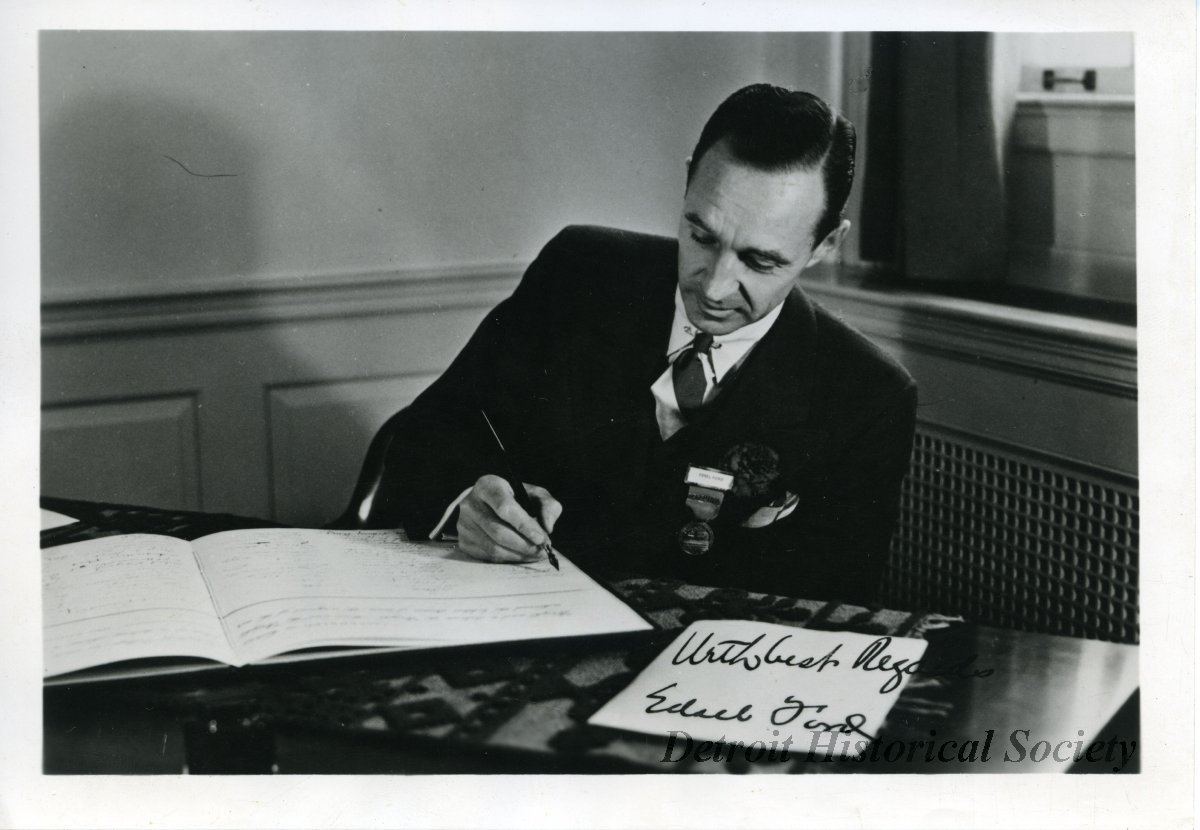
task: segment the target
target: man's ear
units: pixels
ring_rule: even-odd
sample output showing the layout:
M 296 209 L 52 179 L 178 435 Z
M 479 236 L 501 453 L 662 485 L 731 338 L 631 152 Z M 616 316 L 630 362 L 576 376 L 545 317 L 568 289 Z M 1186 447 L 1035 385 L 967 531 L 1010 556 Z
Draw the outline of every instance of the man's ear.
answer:
M 850 228 L 851 224 L 849 220 L 843 219 L 839 225 L 827 235 L 813 251 L 804 268 L 811 267 L 823 261 L 829 260 L 837 251 Z

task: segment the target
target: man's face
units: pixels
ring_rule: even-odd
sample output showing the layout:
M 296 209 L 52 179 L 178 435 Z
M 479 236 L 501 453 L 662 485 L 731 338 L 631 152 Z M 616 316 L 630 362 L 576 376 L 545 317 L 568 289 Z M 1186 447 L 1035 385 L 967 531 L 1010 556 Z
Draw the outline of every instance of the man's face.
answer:
M 823 180 L 820 169 L 765 172 L 740 164 L 719 141 L 703 155 L 687 189 L 679 231 L 679 284 L 687 316 L 693 325 L 714 335 L 727 334 L 762 318 L 785 299 L 800 272 L 828 253 L 826 241 L 814 252 L 813 232 L 826 204 Z

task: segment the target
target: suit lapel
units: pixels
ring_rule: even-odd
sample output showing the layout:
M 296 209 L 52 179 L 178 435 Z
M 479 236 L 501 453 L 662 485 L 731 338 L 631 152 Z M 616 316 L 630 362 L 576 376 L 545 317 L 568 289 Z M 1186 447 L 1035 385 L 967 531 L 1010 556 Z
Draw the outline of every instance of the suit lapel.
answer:
M 711 432 L 728 432 L 731 424 L 743 431 L 752 431 L 797 427 L 807 420 L 811 404 L 816 336 L 815 312 L 808 298 L 797 287 L 786 298 L 780 318 L 758 344 L 734 377 L 728 379 L 714 401 L 703 409 L 695 421 L 667 442 L 686 443 Z
M 804 293 L 797 287 L 788 295 L 780 318 L 751 354 L 741 369 L 714 403 L 727 396 L 726 406 L 714 408 L 713 417 L 730 419 L 768 429 L 799 426 L 809 418 L 815 375 L 816 333 L 816 316 L 812 304 Z

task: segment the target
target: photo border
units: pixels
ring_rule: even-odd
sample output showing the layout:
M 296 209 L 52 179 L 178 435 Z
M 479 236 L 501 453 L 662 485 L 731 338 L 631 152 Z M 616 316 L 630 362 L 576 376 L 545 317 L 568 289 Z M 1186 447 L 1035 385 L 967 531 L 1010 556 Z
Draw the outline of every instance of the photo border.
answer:
M 5 465 L 3 542 L 9 566 L 0 598 L 0 826 L 177 826 L 245 827 L 382 826 L 658 827 L 731 826 L 1116 827 L 1191 826 L 1196 737 L 1193 711 L 1195 563 L 1195 7 L 1179 0 L 1133 3 L 1114 0 L 992 3 L 924 2 L 919 5 L 870 2 L 644 2 L 640 3 L 458 2 L 423 0 L 355 2 L 342 9 L 313 2 L 197 0 L 167 4 L 128 0 L 100 4 L 24 1 L 0 9 L 3 38 L 0 72 L 5 129 L 0 134 L 5 277 L 0 295 L 6 323 L 0 336 L 0 451 Z M 39 447 L 39 371 L 37 30 L 46 28 L 179 29 L 356 29 L 846 30 L 1134 31 L 1136 37 L 1140 494 L 1141 498 L 1142 772 L 1135 776 L 855 776 L 722 778 L 621 776 L 371 777 L 287 776 L 269 778 L 41 776 L 40 596 L 34 525 Z

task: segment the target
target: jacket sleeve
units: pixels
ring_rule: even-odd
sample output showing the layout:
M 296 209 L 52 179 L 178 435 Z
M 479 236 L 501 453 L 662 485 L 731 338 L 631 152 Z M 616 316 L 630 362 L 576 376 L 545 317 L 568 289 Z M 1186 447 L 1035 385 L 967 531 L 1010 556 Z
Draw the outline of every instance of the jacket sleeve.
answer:
M 512 413 L 537 392 L 538 367 L 544 364 L 549 353 L 547 320 L 555 303 L 552 278 L 563 249 L 568 247 L 566 230 L 549 243 L 529 267 L 512 295 L 490 312 L 446 371 L 409 406 L 394 416 L 386 426 L 394 435 L 385 457 L 381 486 L 371 511 L 371 527 L 402 525 L 413 538 L 427 538 L 448 506 L 483 474 L 501 469 L 497 448 L 479 413 L 484 409 L 504 435 L 504 423 L 512 424 Z

